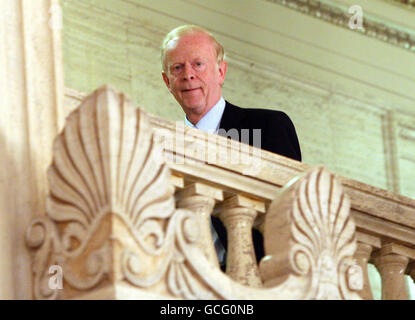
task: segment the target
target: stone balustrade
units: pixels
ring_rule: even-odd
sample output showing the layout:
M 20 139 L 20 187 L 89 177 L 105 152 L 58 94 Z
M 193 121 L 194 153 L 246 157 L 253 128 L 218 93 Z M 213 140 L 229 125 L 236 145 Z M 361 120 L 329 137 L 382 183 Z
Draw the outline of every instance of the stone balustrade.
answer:
M 33 220 L 27 229 L 26 242 L 32 256 L 34 298 L 41 299 L 158 299 L 164 298 L 203 299 L 372 299 L 367 273 L 367 263 L 376 264 L 382 278 L 382 294 L 384 299 L 408 299 L 403 275 L 413 273 L 415 234 L 415 201 L 332 173 L 323 167 L 313 168 L 305 164 L 235 142 L 220 136 L 212 135 L 150 115 L 134 107 L 124 95 L 104 86 L 93 93 L 67 118 L 64 130 L 54 141 L 53 162 L 48 171 L 50 190 L 46 215 Z M 210 231 L 210 218 L 212 214 L 221 218 L 227 230 L 228 238 L 226 275 L 220 270 Z M 263 232 L 266 256 L 257 265 L 251 235 L 252 227 Z M 53 265 L 62 269 L 63 289 L 51 289 L 48 269 Z

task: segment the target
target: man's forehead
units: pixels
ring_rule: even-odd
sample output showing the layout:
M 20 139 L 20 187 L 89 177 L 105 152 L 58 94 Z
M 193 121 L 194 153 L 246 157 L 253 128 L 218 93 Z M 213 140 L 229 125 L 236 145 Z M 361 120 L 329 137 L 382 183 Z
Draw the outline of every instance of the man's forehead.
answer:
M 181 47 L 192 46 L 196 45 L 199 46 L 205 44 L 212 47 L 214 49 L 213 43 L 209 36 L 207 34 L 199 32 L 200 33 L 195 33 L 183 35 L 179 37 L 176 37 L 168 41 L 166 45 L 166 50 L 168 51 L 176 49 L 179 45 Z

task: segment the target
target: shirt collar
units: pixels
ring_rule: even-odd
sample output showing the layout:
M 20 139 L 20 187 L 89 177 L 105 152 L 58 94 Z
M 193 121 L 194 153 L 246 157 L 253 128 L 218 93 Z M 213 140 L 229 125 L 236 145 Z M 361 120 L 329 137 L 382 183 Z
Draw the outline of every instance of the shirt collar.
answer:
M 202 117 L 196 125 L 194 125 L 189 121 L 185 115 L 185 124 L 190 127 L 197 128 L 205 132 L 212 133 L 217 133 L 220 123 L 225 108 L 226 102 L 222 96 L 217 103 Z

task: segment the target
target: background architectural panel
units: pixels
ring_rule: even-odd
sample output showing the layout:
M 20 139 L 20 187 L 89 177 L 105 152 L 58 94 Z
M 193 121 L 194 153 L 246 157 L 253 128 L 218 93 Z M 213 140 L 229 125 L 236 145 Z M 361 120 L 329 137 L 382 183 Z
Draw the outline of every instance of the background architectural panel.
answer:
M 400 185 L 402 194 L 413 195 L 415 194 L 415 124 L 415 119 L 401 114 L 398 118 L 398 125 L 397 132 L 398 130 L 397 140 L 397 148 L 399 163 Z

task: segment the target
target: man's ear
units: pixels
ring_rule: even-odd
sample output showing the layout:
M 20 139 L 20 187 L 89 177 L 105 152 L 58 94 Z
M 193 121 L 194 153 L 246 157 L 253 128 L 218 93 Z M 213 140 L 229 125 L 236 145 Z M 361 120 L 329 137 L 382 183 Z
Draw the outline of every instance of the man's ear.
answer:
M 220 85 L 223 85 L 224 82 L 227 69 L 227 63 L 224 59 L 218 66 L 218 68 L 220 79 Z
M 162 76 L 165 83 L 169 91 L 170 91 L 170 82 L 168 78 L 168 77 L 165 72 L 162 72 Z

